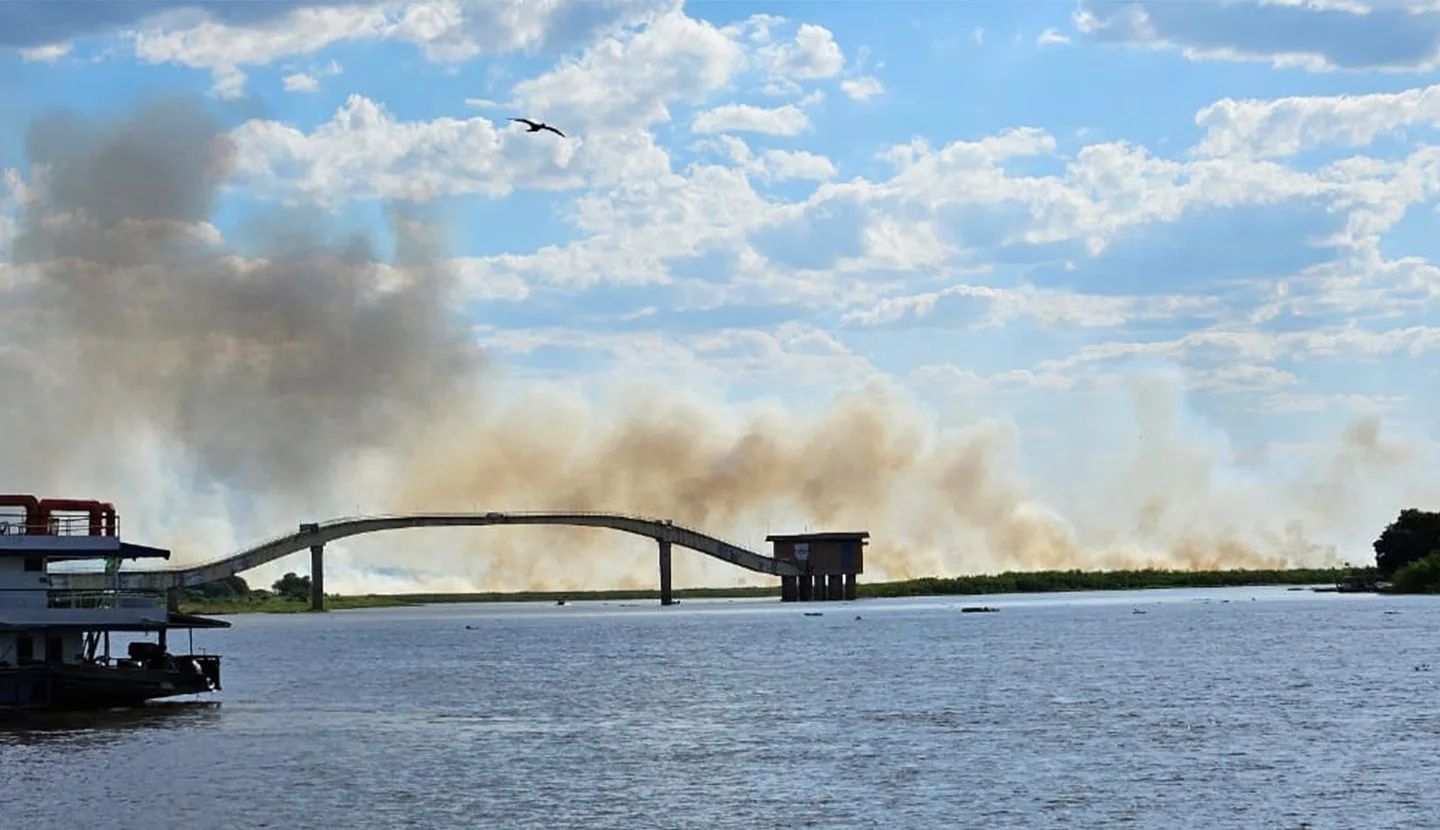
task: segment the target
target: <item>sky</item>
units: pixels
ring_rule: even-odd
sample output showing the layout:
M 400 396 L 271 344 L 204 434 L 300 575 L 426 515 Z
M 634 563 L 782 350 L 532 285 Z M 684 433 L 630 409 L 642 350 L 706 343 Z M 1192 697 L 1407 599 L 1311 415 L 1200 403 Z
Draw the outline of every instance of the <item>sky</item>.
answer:
M 314 517 L 396 510 L 593 508 L 669 516 L 758 549 L 767 531 L 870 529 L 872 578 L 1049 566 L 1308 564 L 1371 560 L 1370 543 L 1401 508 L 1437 501 L 1440 284 L 1440 3 L 1349 0 L 1194 2 L 488 2 L 10 3 L 0 5 L 0 277 L 6 313 L 55 333 L 44 372 L 34 356 L 48 334 L 13 323 L 0 338 L 16 387 L 51 396 L 40 418 L 25 397 L 6 396 L 6 488 L 115 500 L 128 527 L 194 561 L 241 548 Z M 634 540 L 486 530 L 345 543 L 328 581 L 337 591 L 649 584 L 654 554 Z M 340 282 L 304 294 L 311 270 L 272 268 L 262 289 L 240 287 L 255 262 L 298 262 L 319 249 L 372 274 L 442 273 L 444 295 L 418 291 L 374 314 Z M 125 219 L 178 222 L 159 246 L 89 257 L 105 267 L 63 279 L 53 222 L 88 211 L 117 239 Z M 216 331 L 259 348 L 276 342 L 270 316 L 305 301 L 283 330 L 326 356 L 286 382 L 217 362 Z M 197 256 L 230 269 L 201 305 L 160 291 L 159 263 L 200 280 Z M 184 382 L 169 383 L 150 332 L 185 317 Z M 100 398 L 52 377 L 125 354 Z M 733 584 L 745 575 L 688 558 L 676 566 L 680 583 Z M 187 152 L 200 113 L 225 142 L 224 164 Z M 140 191 L 171 174 L 197 188 L 195 205 Z M 146 325 L 97 322 L 94 290 Z M 108 156 L 94 148 L 125 135 L 158 152 Z M 438 363 L 456 334 L 484 359 Z M 524 132 L 512 117 L 543 119 L 566 134 Z

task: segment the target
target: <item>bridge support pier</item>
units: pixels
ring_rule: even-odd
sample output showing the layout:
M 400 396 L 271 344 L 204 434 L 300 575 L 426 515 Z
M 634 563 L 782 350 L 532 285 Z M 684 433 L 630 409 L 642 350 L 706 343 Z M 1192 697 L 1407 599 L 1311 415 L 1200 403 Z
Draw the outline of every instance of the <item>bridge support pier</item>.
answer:
M 836 601 L 844 600 L 844 594 L 843 575 L 838 573 L 827 575 L 826 596 L 827 600 Z
M 660 600 L 662 607 L 674 604 L 672 584 L 672 543 L 668 540 L 658 540 L 659 552 Z
M 324 611 L 324 577 L 323 558 L 324 544 L 310 546 L 311 560 L 311 611 Z
M 798 577 L 794 576 L 781 576 L 781 602 L 793 602 L 797 600 L 798 596 Z
M 844 574 L 844 600 L 855 600 L 857 597 L 856 582 L 856 573 L 850 572 Z

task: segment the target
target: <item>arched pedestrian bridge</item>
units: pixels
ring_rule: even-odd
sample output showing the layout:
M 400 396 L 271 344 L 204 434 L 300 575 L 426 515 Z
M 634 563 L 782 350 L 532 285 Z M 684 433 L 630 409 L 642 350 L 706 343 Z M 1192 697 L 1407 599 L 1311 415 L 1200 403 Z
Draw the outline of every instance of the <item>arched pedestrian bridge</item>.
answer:
M 307 549 L 311 551 L 312 608 L 323 609 L 324 586 L 323 551 L 327 543 L 362 534 L 409 528 L 436 527 L 477 527 L 497 525 L 539 525 L 607 528 L 653 539 L 658 543 L 661 596 L 662 605 L 672 604 L 671 547 L 676 544 L 754 572 L 785 578 L 796 578 L 801 572 L 793 563 L 756 553 L 712 536 L 660 519 L 609 513 L 488 512 L 476 513 L 413 514 L 342 518 L 323 522 L 301 524 L 299 530 L 270 540 L 243 551 L 194 566 L 167 569 L 120 571 L 117 578 L 121 589 L 176 591 L 229 577 Z M 113 586 L 115 578 L 102 573 L 51 573 L 52 588 L 104 590 Z

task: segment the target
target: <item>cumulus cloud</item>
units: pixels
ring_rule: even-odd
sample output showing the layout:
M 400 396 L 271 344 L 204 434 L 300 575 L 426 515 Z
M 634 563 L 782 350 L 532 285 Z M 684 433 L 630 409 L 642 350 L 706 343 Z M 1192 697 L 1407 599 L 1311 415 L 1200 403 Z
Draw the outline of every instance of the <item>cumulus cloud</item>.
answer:
M 841 88 L 844 93 L 853 100 L 865 101 L 884 93 L 883 84 L 873 76 L 863 76 L 855 79 L 847 79 L 841 82 Z
M 395 40 L 417 46 L 427 60 L 444 63 L 466 61 L 479 55 L 531 50 L 569 51 L 598 37 L 679 7 L 675 0 L 623 0 L 601 3 L 462 3 L 457 0 L 429 0 L 413 3 L 395 2 L 285 5 L 265 4 L 206 4 L 204 16 L 150 18 L 134 34 L 136 56 L 151 63 L 172 63 L 212 71 L 216 93 L 230 98 L 243 92 L 246 66 L 265 66 L 283 58 L 311 55 L 325 48 L 342 42 Z M 214 13 L 221 6 L 274 6 L 268 14 L 232 15 Z
M 307 134 L 277 121 L 251 120 L 233 131 L 237 147 L 237 176 L 258 192 L 327 203 L 337 199 L 365 198 L 429 200 L 445 196 L 471 194 L 503 197 L 521 180 L 531 187 L 574 187 L 582 178 L 570 168 L 576 154 L 576 145 L 551 134 L 528 135 L 511 123 L 503 127 L 485 118 L 443 119 L 419 127 L 399 122 L 374 100 L 352 94 L 329 121 Z
M 1365 148 L 1382 136 L 1399 134 L 1407 128 L 1440 128 L 1440 84 L 1393 93 L 1334 96 L 1297 96 L 1268 100 L 1224 98 L 1198 111 L 1194 121 L 1207 132 L 1195 149 L 1200 153 L 1213 156 L 1251 155 L 1257 157 L 1288 157 L 1321 147 Z
M 0 6 L 0 47 L 35 48 L 68 41 L 75 38 L 101 34 L 169 14 L 198 10 L 203 5 L 195 0 L 133 0 L 121 3 L 70 2 L 62 4 L 41 0 L 8 0 Z M 286 14 L 302 5 L 322 5 L 349 0 L 312 0 L 302 3 L 291 0 L 277 0 L 277 2 L 205 4 L 207 13 L 224 22 L 239 25 L 258 23 L 273 17 Z
M 589 129 L 619 129 L 639 127 L 670 119 L 668 105 L 676 101 L 697 102 L 706 94 L 724 86 L 744 67 L 746 50 L 730 33 L 677 11 L 661 16 L 643 29 L 610 38 L 586 49 L 578 58 L 564 60 L 556 70 L 518 84 L 512 90 L 520 109 L 546 119 L 571 123 Z
M 759 49 L 759 57 L 773 75 L 796 80 L 812 80 L 830 78 L 840 73 L 844 65 L 844 56 L 832 33 L 822 26 L 802 22 L 793 41 L 767 45 Z
M 1440 10 L 1408 3 L 1329 2 L 1315 3 L 1248 1 L 1221 3 L 1177 3 L 1088 0 L 1074 13 L 1074 22 L 1080 33 L 1091 40 L 1154 49 L 1176 49 L 1191 60 L 1224 60 L 1268 63 L 1278 68 L 1298 67 L 1312 72 L 1375 71 L 1401 73 L 1426 72 L 1440 65 Z
M 747 104 L 725 104 L 697 115 L 692 124 L 692 131 L 699 133 L 738 132 L 752 132 L 786 136 L 794 136 L 809 129 L 811 125 L 808 117 L 803 110 L 793 104 L 788 104 L 775 108 L 765 108 Z

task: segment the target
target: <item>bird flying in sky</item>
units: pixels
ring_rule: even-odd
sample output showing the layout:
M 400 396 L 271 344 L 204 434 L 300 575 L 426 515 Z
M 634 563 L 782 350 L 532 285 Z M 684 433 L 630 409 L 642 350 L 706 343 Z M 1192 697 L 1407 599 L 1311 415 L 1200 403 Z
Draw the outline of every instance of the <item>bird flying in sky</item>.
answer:
M 511 118 L 508 120 L 526 124 L 529 128 L 528 132 L 532 133 L 543 130 L 547 130 L 555 133 L 563 138 L 566 135 L 558 129 L 542 122 L 538 123 L 525 118 Z

